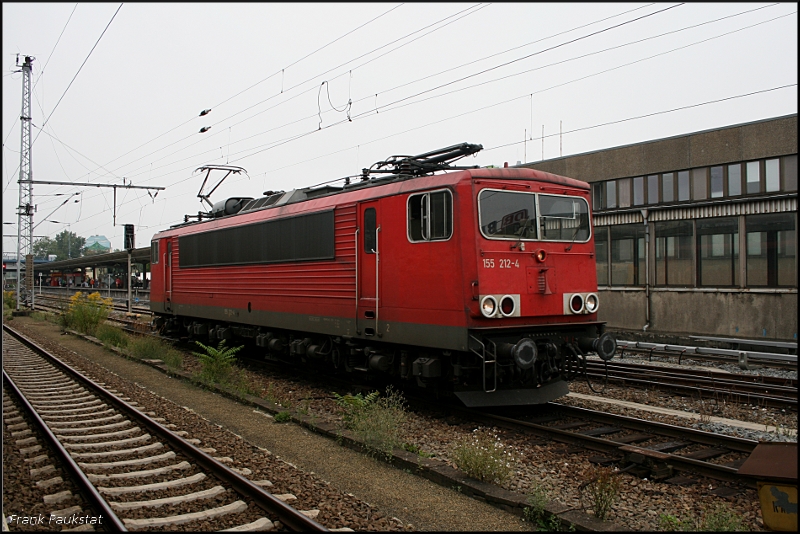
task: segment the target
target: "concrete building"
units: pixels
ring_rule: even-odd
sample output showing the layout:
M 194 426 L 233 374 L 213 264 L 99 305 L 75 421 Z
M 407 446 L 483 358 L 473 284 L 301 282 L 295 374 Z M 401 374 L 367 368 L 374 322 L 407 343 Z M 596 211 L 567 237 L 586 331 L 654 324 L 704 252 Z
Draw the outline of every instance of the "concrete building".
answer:
M 719 336 L 797 341 L 797 114 L 521 165 L 590 182 L 592 189 L 598 282 L 600 293 L 599 317 L 615 329 L 666 334 Z

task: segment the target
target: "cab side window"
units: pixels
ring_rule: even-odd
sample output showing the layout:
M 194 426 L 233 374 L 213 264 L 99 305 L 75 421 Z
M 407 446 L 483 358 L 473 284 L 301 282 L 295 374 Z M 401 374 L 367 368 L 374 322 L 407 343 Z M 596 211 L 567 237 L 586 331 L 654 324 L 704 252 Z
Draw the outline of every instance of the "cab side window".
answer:
M 450 190 L 442 190 L 412 195 L 408 198 L 407 219 L 408 237 L 411 242 L 419 242 L 441 240 L 448 240 L 452 235 L 453 218 L 452 195 Z

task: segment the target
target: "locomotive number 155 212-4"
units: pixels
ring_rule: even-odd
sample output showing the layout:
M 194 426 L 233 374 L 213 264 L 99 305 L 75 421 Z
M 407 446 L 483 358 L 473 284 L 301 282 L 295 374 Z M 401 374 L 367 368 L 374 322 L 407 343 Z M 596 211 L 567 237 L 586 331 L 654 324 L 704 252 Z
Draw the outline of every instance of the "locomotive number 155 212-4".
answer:
M 519 268 L 519 260 L 504 259 L 500 259 L 495 262 L 495 259 L 487 258 L 483 259 L 483 268 L 494 268 L 497 266 L 502 269 Z

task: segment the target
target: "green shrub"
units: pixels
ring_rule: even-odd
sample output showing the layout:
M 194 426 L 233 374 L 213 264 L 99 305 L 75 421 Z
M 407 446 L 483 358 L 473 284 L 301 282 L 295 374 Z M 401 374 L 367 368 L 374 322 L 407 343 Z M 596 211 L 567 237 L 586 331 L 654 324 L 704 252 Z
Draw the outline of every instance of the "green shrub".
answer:
M 167 368 L 174 371 L 182 369 L 183 363 L 183 357 L 182 353 L 172 348 L 166 348 L 160 359 L 162 359 Z
M 108 317 L 112 307 L 112 299 L 108 298 L 104 298 L 97 292 L 87 295 L 82 292 L 78 291 L 69 300 L 69 305 L 63 315 L 63 326 L 73 329 L 85 334 L 94 335 L 99 325 L 105 322 Z
M 544 486 L 537 485 L 527 497 L 526 502 L 529 505 L 523 508 L 523 517 L 524 521 L 532 523 L 540 531 L 558 531 L 562 530 L 562 525 L 558 517 L 546 511 L 546 507 L 550 500 L 549 493 Z M 574 528 L 569 529 L 574 531 Z
M 97 338 L 105 344 L 117 347 L 127 347 L 130 338 L 120 329 L 109 325 L 104 324 L 97 327 L 95 335 Z
M 195 340 L 195 344 L 202 348 L 204 352 L 193 352 L 192 354 L 198 357 L 202 366 L 202 370 L 199 374 L 199 379 L 211 382 L 224 383 L 229 379 L 231 374 L 234 369 L 235 355 L 244 346 L 225 348 L 226 340 L 221 340 L 216 348 L 207 345 Z
M 31 319 L 37 321 L 42 322 L 46 322 L 51 319 L 50 318 L 50 314 L 40 311 L 33 311 L 30 316 Z
M 12 309 L 16 309 L 16 291 L 3 291 L 3 302 L 4 308 Z
M 586 477 L 588 481 L 581 485 L 581 491 L 587 491 L 591 507 L 594 511 L 595 517 L 603 521 L 619 496 L 620 484 L 620 479 L 612 469 L 608 467 L 597 466 L 589 469 Z
M 385 396 L 370 404 L 359 414 L 353 419 L 353 430 L 371 453 L 383 453 L 387 458 L 391 457 L 394 448 L 402 446 L 403 441 L 401 437 L 402 427 L 406 420 L 405 401 L 401 393 L 388 386 Z
M 333 393 L 336 403 L 341 410 L 343 420 L 346 427 L 350 429 L 355 418 L 365 411 L 367 407 L 375 403 L 381 394 L 377 390 L 364 397 L 360 392 L 355 396 L 348 394 L 342 396 L 333 391 Z
M 452 451 L 452 457 L 458 468 L 471 477 L 482 481 L 502 483 L 511 476 L 516 459 L 512 449 L 503 445 L 498 436 L 487 429 L 480 428 L 473 431 L 472 435 L 460 441 Z
M 292 417 L 288 411 L 282 411 L 280 412 L 274 416 L 274 421 L 277 423 L 283 423 L 291 421 Z
M 343 422 L 364 445 L 369 454 L 382 454 L 390 458 L 394 448 L 402 446 L 401 428 L 406 419 L 405 400 L 400 393 L 389 386 L 386 391 L 386 396 L 381 397 L 379 392 L 372 392 L 365 397 L 361 394 L 341 396 L 334 393 L 337 403 L 343 411 Z
M 693 520 L 685 518 L 681 520 L 674 516 L 669 514 L 663 514 L 659 514 L 657 521 L 659 528 L 664 531 L 694 531 Z
M 660 529 L 666 531 L 704 531 L 711 532 L 734 531 L 741 531 L 745 530 L 743 523 L 739 516 L 724 503 L 719 503 L 715 507 L 705 506 L 699 517 L 692 515 L 679 519 L 674 516 L 667 514 L 660 514 L 658 517 L 658 524 Z
M 741 518 L 724 503 L 720 503 L 715 508 L 706 507 L 703 512 L 703 516 L 700 522 L 698 530 L 703 531 L 715 532 L 726 531 L 740 531 L 745 530 Z
M 131 340 L 128 346 L 128 352 L 130 356 L 139 359 L 162 359 L 167 348 L 162 341 L 157 338 L 149 336 L 145 336 L 141 337 L 137 337 Z

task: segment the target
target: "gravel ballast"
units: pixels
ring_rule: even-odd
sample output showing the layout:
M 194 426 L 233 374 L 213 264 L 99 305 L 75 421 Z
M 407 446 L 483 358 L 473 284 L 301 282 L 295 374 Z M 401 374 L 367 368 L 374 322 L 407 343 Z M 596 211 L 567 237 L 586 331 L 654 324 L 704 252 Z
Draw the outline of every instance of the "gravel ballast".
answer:
M 270 415 L 203 390 L 136 362 L 132 362 L 73 336 L 62 336 L 57 326 L 25 318 L 15 318 L 13 327 L 23 327 L 33 336 L 46 338 L 86 357 L 139 386 L 137 398 L 118 379 L 114 386 L 170 422 L 194 430 L 197 416 L 207 420 L 219 433 L 209 445 L 253 470 L 254 448 L 260 447 L 319 481 L 334 488 L 342 495 L 364 502 L 368 517 L 380 516 L 382 523 L 370 523 L 371 519 L 347 520 L 332 524 L 325 523 L 322 512 L 318 520 L 330 528 L 345 526 L 359 530 L 526 530 L 531 527 L 516 516 L 460 494 L 457 487 L 443 487 L 355 452 L 294 424 L 276 424 Z M 722 503 L 732 510 L 747 530 L 764 530 L 755 490 L 734 487 L 735 495 L 721 498 L 713 493 L 719 486 L 719 482 L 700 479 L 691 486 L 677 486 L 621 474 L 622 491 L 605 524 L 606 529 L 657 530 L 659 514 L 667 514 L 679 517 L 696 517 L 705 509 L 711 509 Z M 591 466 L 588 452 L 565 455 L 563 446 L 547 444 L 530 446 L 526 437 L 500 434 L 503 442 L 517 453 L 516 474 L 502 487 L 524 495 L 543 487 L 560 510 L 584 511 L 584 502 L 579 488 Z M 473 429 L 469 424 L 454 424 L 433 416 L 410 413 L 404 429 L 407 442 L 419 446 L 425 453 L 454 466 L 449 458 L 453 445 Z M 335 407 L 324 392 L 316 391 L 301 382 L 262 377 L 261 390 L 295 408 L 301 405 L 321 421 L 334 420 Z M 796 429 L 796 414 L 785 414 L 785 421 L 777 414 L 769 413 L 770 423 Z M 644 416 L 656 420 L 692 426 L 690 422 L 664 416 Z M 615 409 L 604 404 L 606 410 L 642 418 L 644 412 Z M 610 387 L 604 394 L 610 397 L 630 397 L 630 390 L 615 391 Z M 144 389 L 173 402 L 176 406 L 157 398 L 145 399 Z M 589 403 L 568 397 L 563 403 L 592 407 Z M 241 451 L 223 452 L 225 443 L 244 447 Z M 571 385 L 572 391 L 589 392 L 579 381 Z M 657 403 L 656 396 L 636 401 Z M 191 358 L 186 358 L 186 367 L 192 368 Z M 248 373 L 251 382 L 259 380 Z

